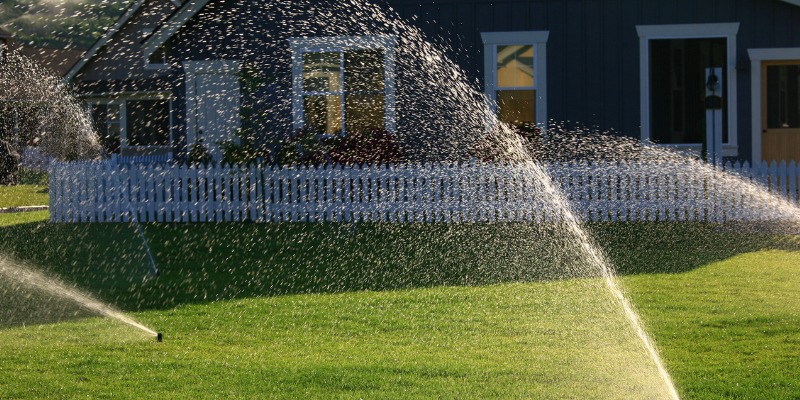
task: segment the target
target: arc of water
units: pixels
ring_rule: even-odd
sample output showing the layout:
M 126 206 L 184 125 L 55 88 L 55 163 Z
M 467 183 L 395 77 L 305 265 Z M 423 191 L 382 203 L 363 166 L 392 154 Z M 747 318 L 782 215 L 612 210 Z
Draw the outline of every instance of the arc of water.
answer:
M 147 327 L 109 305 L 103 303 L 78 288 L 70 287 L 54 278 L 47 276 L 31 267 L 18 264 L 0 255 L 0 275 L 11 280 L 61 299 L 70 301 L 87 310 L 118 321 L 143 331 L 153 336 L 157 336 L 157 332 Z
M 672 380 L 663 363 L 653 342 L 644 329 L 641 320 L 620 288 L 612 268 L 606 257 L 586 231 L 572 210 L 571 206 L 563 195 L 561 191 L 556 188 L 549 176 L 538 163 L 532 163 L 534 172 L 540 179 L 546 194 L 551 201 L 555 202 L 562 211 L 564 223 L 568 230 L 577 240 L 589 263 L 598 267 L 605 284 L 622 308 L 633 329 L 656 366 L 670 397 L 676 400 L 680 398 Z

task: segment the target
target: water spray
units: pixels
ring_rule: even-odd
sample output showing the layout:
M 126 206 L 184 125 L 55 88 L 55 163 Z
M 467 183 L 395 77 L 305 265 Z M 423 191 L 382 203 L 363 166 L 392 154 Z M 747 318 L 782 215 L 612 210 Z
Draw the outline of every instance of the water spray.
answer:
M 137 219 L 133 219 L 135 225 L 138 233 L 141 238 L 150 262 L 151 266 L 151 271 L 150 276 L 155 277 L 159 277 L 159 272 L 153 255 L 146 237 L 142 228 Z
M 136 215 L 131 204 L 128 203 L 132 223 L 135 227 L 142 241 L 144 247 L 149 259 L 151 267 L 151 271 L 148 275 L 151 277 L 157 277 L 160 275 L 153 255 L 147 239 L 141 225 L 138 220 L 135 216 Z
M 106 317 L 111 318 L 157 337 L 160 341 L 162 335 L 152 330 L 111 306 L 103 303 L 77 288 L 71 287 L 28 266 L 16 263 L 0 255 L 0 277 L 5 278 L 64 300 L 70 301 L 84 309 Z

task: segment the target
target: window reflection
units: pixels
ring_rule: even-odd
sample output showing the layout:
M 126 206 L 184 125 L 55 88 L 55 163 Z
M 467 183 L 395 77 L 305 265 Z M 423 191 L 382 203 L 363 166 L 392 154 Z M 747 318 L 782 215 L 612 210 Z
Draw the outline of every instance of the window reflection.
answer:
M 532 45 L 502 45 L 497 47 L 497 81 L 498 87 L 534 87 L 534 50 Z
M 384 128 L 385 91 L 384 50 L 349 50 L 342 52 L 326 52 L 306 53 L 302 54 L 303 66 L 302 70 L 303 86 L 303 109 L 305 126 L 315 132 L 330 134 L 340 134 L 345 131 L 360 132 Z
M 800 78 L 800 65 L 767 66 L 767 111 L 766 116 L 768 129 L 787 128 L 796 128 L 800 127 Z

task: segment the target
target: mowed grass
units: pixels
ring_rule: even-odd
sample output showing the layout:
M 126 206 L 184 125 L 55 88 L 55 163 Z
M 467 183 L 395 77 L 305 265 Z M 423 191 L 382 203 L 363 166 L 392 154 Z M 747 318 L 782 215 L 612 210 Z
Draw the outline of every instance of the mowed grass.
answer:
M 0 208 L 7 208 L 23 206 L 49 205 L 49 195 L 47 186 L 30 184 L 21 184 L 23 185 L 7 186 L 0 188 Z
M 146 278 L 149 266 L 133 226 L 108 224 L 54 225 L 31 218 L 10 222 L 2 215 L 0 254 L 41 269 L 120 307 L 145 324 L 166 334 L 163 342 L 109 319 L 89 318 L 73 306 L 18 288 L 7 288 L 2 297 L 11 300 L 0 327 L 0 397 L 110 397 L 429 398 L 662 398 L 661 384 L 618 308 L 597 279 L 557 275 L 552 264 L 570 263 L 567 246 L 542 246 L 541 242 L 557 243 L 558 230 L 518 224 L 460 225 L 220 224 L 144 225 L 162 274 L 157 278 Z M 797 319 L 800 257 L 792 240 L 749 232 L 743 234 L 698 224 L 622 224 L 590 227 L 619 268 L 629 294 L 653 336 L 684 398 L 800 398 Z
M 738 255 L 688 272 L 671 275 L 655 274 L 628 276 L 624 280 L 634 302 L 646 319 L 652 334 L 656 339 L 672 375 L 678 383 L 685 398 L 704 399 L 800 399 L 800 253 L 781 250 L 762 250 Z

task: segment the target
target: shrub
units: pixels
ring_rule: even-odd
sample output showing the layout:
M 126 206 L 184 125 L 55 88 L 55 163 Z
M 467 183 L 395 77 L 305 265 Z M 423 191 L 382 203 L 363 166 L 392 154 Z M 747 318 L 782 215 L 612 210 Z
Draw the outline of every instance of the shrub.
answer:
M 402 151 L 395 135 L 384 130 L 374 130 L 366 132 L 349 134 L 345 136 L 334 138 L 330 152 L 330 158 L 333 163 L 350 165 L 357 164 L 374 164 L 397 163 L 402 161 Z

